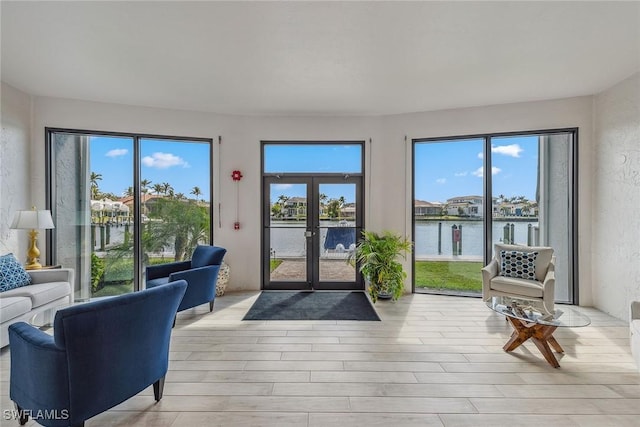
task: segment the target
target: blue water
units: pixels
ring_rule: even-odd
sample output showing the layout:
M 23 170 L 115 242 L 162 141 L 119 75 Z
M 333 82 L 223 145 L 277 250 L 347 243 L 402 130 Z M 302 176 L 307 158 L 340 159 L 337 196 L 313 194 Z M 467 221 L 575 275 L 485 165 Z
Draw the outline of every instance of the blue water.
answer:
M 469 259 L 482 260 L 484 244 L 483 233 L 483 221 L 468 221 L 441 221 L 441 235 L 440 254 L 438 250 L 438 222 L 416 222 L 415 245 L 415 251 L 416 259 L 426 259 L 449 258 L 453 256 L 452 241 L 452 226 L 461 227 L 461 241 L 462 249 L 460 257 Z M 274 222 L 271 231 L 271 249 L 276 252 L 271 256 L 282 257 L 292 257 L 303 256 L 306 252 L 306 239 L 304 235 L 306 228 L 304 224 L 298 224 Z M 519 244 L 528 244 L 528 226 L 538 226 L 538 222 L 533 217 L 531 222 L 493 221 L 493 242 L 501 242 L 504 234 L 503 229 L 507 223 L 514 225 L 513 242 Z M 320 243 L 322 251 L 327 232 L 327 228 L 320 228 L 319 232 L 321 233 Z M 334 223 L 326 222 L 321 226 L 334 225 Z

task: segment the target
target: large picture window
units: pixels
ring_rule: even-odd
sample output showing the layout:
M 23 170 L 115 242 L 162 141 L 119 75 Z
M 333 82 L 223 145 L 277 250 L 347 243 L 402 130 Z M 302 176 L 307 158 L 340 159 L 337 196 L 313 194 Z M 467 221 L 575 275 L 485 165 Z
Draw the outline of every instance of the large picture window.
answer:
M 49 262 L 72 267 L 76 270 L 76 299 L 81 300 L 130 292 L 144 288 L 144 270 L 146 265 L 189 259 L 196 245 L 212 241 L 212 211 L 210 207 L 212 198 L 212 139 L 168 137 L 55 129 L 47 129 L 48 185 L 47 203 L 53 214 L 56 227 L 53 231 L 48 252 Z
M 575 201 L 576 129 L 551 131 L 484 135 L 467 137 L 413 140 L 413 185 L 414 291 L 470 295 L 480 295 L 482 283 L 480 270 L 493 255 L 493 244 L 499 242 L 530 246 L 552 246 L 556 257 L 556 278 L 555 297 L 558 302 L 577 303 L 576 262 L 575 249 L 576 224 Z

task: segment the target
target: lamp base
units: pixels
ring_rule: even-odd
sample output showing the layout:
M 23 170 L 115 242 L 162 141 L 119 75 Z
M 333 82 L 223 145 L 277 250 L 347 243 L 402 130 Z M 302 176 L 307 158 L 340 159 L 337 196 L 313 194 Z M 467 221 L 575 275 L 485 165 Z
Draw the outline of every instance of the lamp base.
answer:
M 27 264 L 24 266 L 25 270 L 33 270 L 42 269 L 42 267 L 41 263 L 37 262 L 32 262 Z
M 39 259 L 40 252 L 37 247 L 37 243 L 38 231 L 33 229 L 29 233 L 30 240 L 29 245 L 29 249 L 27 253 L 27 260 L 25 266 L 25 270 L 32 270 L 41 269 L 42 265 L 40 264 Z

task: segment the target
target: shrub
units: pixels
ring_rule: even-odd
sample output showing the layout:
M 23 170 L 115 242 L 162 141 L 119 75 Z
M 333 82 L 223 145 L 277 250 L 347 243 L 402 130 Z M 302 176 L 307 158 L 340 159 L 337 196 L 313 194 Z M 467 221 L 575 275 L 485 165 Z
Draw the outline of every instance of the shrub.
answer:
M 100 289 L 105 285 L 103 280 L 105 271 L 105 265 L 104 260 L 99 257 L 92 251 L 91 258 L 91 281 L 92 291 L 95 292 Z

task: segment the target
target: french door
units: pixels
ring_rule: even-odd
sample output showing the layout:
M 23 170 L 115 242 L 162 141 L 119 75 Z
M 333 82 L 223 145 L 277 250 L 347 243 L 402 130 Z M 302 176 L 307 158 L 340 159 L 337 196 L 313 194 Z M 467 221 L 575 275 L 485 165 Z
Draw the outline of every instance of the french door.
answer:
M 350 256 L 353 252 L 363 226 L 362 193 L 362 177 L 337 174 L 317 175 L 286 175 L 264 176 L 263 197 L 263 290 L 364 290 L 363 280 Z

